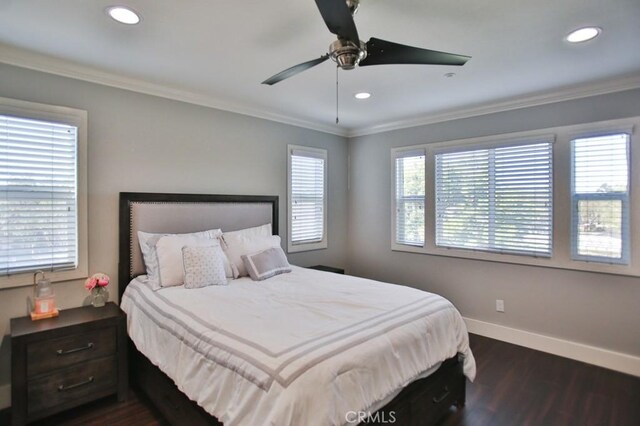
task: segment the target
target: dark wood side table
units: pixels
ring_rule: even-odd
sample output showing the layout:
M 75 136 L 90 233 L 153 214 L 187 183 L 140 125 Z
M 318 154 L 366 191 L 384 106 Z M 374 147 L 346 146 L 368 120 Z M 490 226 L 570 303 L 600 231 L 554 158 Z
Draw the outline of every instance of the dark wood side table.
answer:
M 323 271 L 341 274 L 345 274 L 345 270 L 341 268 L 338 268 L 329 266 L 321 265 L 314 265 L 307 268 Z
M 26 317 L 11 319 L 12 409 L 12 426 L 18 426 L 111 394 L 117 394 L 119 401 L 125 401 L 128 387 L 126 316 L 115 303 L 109 303 L 99 309 L 92 306 L 61 310 L 58 317 L 36 321 Z

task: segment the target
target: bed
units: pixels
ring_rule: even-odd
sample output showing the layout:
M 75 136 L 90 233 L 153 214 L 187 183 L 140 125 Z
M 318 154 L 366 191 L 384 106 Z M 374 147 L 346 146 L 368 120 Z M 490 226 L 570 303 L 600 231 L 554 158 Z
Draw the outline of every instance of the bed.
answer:
M 193 290 L 176 287 L 154 291 L 143 281 L 145 270 L 137 239 L 137 232 L 185 233 L 220 227 L 226 232 L 270 223 L 274 236 L 278 234 L 278 196 L 251 196 L 120 193 L 120 242 L 119 287 L 122 308 L 127 312 L 130 339 L 132 380 L 172 424 L 378 424 L 423 425 L 436 423 L 453 405 L 464 406 L 466 377 L 474 379 L 475 365 L 462 318 L 448 301 L 438 296 L 407 287 L 296 267 L 291 272 L 258 282 L 242 277 L 225 287 L 216 286 Z

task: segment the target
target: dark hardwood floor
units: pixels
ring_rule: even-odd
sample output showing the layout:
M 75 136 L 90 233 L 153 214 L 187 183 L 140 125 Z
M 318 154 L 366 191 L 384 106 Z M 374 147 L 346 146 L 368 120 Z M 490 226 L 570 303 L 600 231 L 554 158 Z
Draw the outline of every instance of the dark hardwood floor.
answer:
M 513 425 L 582 425 L 640 426 L 640 378 L 518 346 L 471 334 L 471 347 L 477 362 L 477 376 L 475 382 L 467 385 L 467 405 L 461 410 L 453 410 L 451 415 L 444 421 L 445 426 L 462 425 L 484 426 Z
M 467 404 L 462 410 L 453 408 L 443 422 L 445 426 L 463 425 L 467 426 L 534 425 L 548 426 L 559 425 L 587 425 L 635 426 L 640 425 L 640 379 L 601 368 L 483 337 L 471 335 L 471 346 L 477 361 L 478 373 L 475 382 L 467 385 Z M 41 421 L 37 425 L 112 425 L 116 426 L 163 425 L 162 419 L 143 396 L 132 390 L 126 403 L 119 403 L 113 398 L 107 398 Z M 0 424 L 9 424 L 0 417 Z

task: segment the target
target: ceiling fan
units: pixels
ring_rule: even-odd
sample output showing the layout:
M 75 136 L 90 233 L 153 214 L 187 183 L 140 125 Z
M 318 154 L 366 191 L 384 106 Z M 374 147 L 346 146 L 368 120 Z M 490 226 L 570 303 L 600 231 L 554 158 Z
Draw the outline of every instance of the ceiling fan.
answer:
M 323 62 L 330 58 L 343 70 L 352 70 L 358 65 L 362 66 L 392 64 L 417 64 L 440 65 L 464 65 L 470 57 L 468 56 L 418 48 L 374 38 L 365 43 L 359 39 L 358 33 L 353 18 L 358 8 L 360 0 L 315 0 L 322 17 L 331 33 L 337 35 L 338 39 L 329 45 L 329 52 L 319 58 L 293 66 L 265 80 L 262 84 L 272 85 L 297 74 Z

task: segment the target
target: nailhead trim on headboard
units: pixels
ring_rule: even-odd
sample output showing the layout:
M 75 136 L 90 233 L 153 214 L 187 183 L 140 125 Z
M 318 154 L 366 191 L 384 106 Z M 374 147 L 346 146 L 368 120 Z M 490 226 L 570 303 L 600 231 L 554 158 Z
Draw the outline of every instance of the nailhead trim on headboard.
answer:
M 133 276 L 138 273 L 133 269 L 139 270 L 138 251 L 135 246 L 134 228 L 139 219 L 135 215 L 136 206 L 154 204 L 177 205 L 253 204 L 263 204 L 270 207 L 273 233 L 278 234 L 279 222 L 278 218 L 279 196 L 257 195 L 220 195 L 198 194 L 150 193 L 121 192 L 119 201 L 120 223 L 119 234 L 120 241 L 118 259 L 119 291 L 120 297 Z M 138 266 L 134 266 L 134 262 L 138 264 Z

